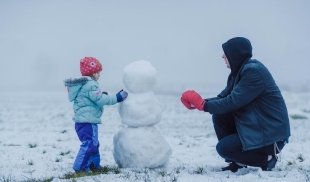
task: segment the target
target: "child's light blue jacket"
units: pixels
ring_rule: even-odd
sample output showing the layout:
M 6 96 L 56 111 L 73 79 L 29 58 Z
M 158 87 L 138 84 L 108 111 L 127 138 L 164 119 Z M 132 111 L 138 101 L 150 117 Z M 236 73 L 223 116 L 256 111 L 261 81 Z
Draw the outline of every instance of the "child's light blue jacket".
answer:
M 98 82 L 94 80 L 89 77 L 83 77 L 76 79 L 68 79 L 64 81 L 66 86 L 68 90 L 69 98 L 70 102 L 73 102 L 74 115 L 73 120 L 78 123 L 93 123 L 97 124 L 101 123 L 101 117 L 103 113 L 104 109 L 103 105 L 112 105 L 117 103 L 117 96 L 110 96 L 102 93 L 102 92 L 99 88 Z

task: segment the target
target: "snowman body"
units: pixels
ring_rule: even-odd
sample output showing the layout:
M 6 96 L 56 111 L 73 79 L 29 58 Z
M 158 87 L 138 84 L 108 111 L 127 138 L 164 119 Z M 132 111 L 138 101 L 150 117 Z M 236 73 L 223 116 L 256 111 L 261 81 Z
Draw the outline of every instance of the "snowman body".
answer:
M 129 94 L 128 98 L 124 102 L 120 104 L 119 112 L 122 119 L 122 123 L 126 125 L 126 127 L 120 130 L 113 138 L 114 148 L 113 155 L 115 160 L 119 167 L 130 168 L 156 168 L 165 166 L 168 162 L 171 155 L 171 148 L 167 142 L 154 126 L 156 124 L 161 120 L 162 109 L 160 104 L 153 91 L 153 88 L 156 82 L 156 78 L 157 70 L 147 61 L 136 61 L 125 67 L 124 71 L 123 80 L 125 85 L 128 90 Z

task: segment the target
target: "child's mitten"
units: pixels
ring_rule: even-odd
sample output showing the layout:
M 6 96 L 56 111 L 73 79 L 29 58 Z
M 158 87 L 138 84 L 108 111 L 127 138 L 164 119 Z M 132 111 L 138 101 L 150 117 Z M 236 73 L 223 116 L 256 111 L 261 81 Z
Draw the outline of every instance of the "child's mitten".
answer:
M 116 94 L 117 100 L 118 102 L 122 102 L 123 101 L 127 98 L 128 94 L 126 91 L 122 90 L 120 91 Z

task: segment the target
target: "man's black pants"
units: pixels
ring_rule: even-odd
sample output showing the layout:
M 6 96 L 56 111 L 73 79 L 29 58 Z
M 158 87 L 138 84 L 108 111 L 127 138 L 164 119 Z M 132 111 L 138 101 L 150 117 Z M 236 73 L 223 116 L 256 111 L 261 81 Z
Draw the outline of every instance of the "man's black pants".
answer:
M 233 116 L 230 114 L 214 114 L 212 117 L 216 134 L 219 141 L 216 147 L 218 154 L 222 157 L 228 162 L 236 162 L 251 166 L 259 167 L 264 166 L 267 164 L 268 155 L 272 155 L 276 153 L 275 152 L 274 144 L 260 148 L 252 150 L 247 151 L 243 151 L 241 142 L 237 132 Z M 279 150 L 280 150 L 284 147 L 285 143 L 284 141 L 278 141 L 277 144 Z M 277 154 L 279 151 L 276 151 Z

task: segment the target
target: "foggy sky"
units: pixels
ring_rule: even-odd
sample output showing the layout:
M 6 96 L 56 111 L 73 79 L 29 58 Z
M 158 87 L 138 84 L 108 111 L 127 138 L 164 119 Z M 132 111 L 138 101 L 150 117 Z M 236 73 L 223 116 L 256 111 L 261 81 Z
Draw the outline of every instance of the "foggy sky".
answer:
M 63 80 L 72 77 L 79 77 L 79 60 L 86 56 L 95 56 L 103 63 L 104 70 L 99 81 L 104 90 L 115 90 L 123 87 L 122 78 L 123 68 L 132 61 L 141 60 L 148 60 L 158 69 L 158 77 L 157 90 L 182 90 L 188 88 L 197 89 L 201 91 L 218 90 L 225 86 L 227 76 L 229 72 L 221 57 L 223 53 L 221 44 L 234 36 L 244 36 L 251 40 L 253 48 L 253 57 L 264 63 L 270 70 L 278 84 L 285 88 L 310 88 L 309 66 L 310 33 L 310 0 L 262 0 L 258 1 L 236 0 L 219 0 L 215 1 L 203 0 L 132 0 L 128 1 L 122 0 L 55 0 L 51 1 L 43 0 L 0 0 L 0 55 L 1 91 L 64 91 Z

